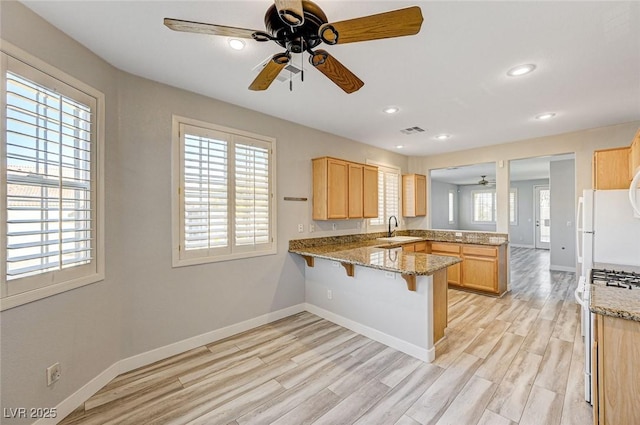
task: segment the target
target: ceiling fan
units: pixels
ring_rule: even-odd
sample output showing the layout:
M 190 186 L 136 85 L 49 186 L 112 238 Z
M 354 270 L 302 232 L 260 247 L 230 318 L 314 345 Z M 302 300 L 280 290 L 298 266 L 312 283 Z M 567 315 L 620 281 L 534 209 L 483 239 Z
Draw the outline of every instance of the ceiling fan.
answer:
M 477 183 L 478 185 L 487 186 L 492 186 L 496 183 L 493 181 L 486 180 L 486 175 L 482 175 L 481 178 L 481 180 Z
M 342 21 L 329 23 L 325 14 L 314 2 L 307 0 L 277 0 L 267 11 L 264 17 L 266 32 L 262 31 L 167 18 L 164 19 L 164 25 L 173 30 L 178 31 L 251 39 L 261 42 L 272 41 L 286 49 L 285 52 L 275 54 L 249 86 L 249 90 L 266 90 L 281 71 L 291 60 L 291 54 L 309 53 L 309 63 L 347 93 L 352 93 L 360 89 L 364 84 L 359 78 L 325 50 L 315 48 L 322 43 L 331 45 L 413 35 L 420 31 L 423 20 L 421 11 L 418 6 Z

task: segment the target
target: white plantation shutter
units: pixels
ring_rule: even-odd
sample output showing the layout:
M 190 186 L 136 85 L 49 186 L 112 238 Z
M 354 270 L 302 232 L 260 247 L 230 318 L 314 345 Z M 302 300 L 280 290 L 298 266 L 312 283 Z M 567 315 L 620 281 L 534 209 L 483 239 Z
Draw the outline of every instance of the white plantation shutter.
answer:
M 513 188 L 515 189 L 510 189 L 509 196 L 509 218 L 510 224 L 515 225 L 517 224 L 517 189 Z
M 178 191 L 180 195 L 179 204 L 179 239 L 173 242 L 178 246 L 178 257 L 173 259 L 176 266 L 202 263 L 272 253 L 275 248 L 273 237 L 274 228 L 272 179 L 274 164 L 272 142 L 249 137 L 225 128 L 184 118 L 179 123 L 179 174 Z
M 6 134 L 7 186 L 7 280 L 10 280 L 87 263 L 91 258 L 91 179 L 90 142 L 91 115 L 90 108 L 11 73 L 7 73 Z
M 224 135 L 219 135 L 214 132 L 203 132 L 198 128 L 183 128 L 184 139 L 183 156 L 183 198 L 184 206 L 183 231 L 184 249 L 188 251 L 193 250 L 205 250 L 228 247 L 228 175 L 227 142 Z
M 240 246 L 256 246 L 262 244 L 269 243 L 270 239 L 270 203 L 269 146 L 255 146 L 237 143 L 235 147 L 235 245 Z
M 18 295 L 24 299 L 27 292 L 54 285 L 72 283 L 73 287 L 99 280 L 97 261 L 97 149 L 97 98 L 90 95 L 11 57 L 3 55 L 7 67 L 3 72 L 3 143 L 1 151 L 6 167 L 2 180 L 2 207 L 7 212 L 3 216 L 3 245 L 2 290 L 3 298 Z M 40 296 L 31 294 L 29 299 L 36 299 Z M 56 293 L 69 288 L 46 292 Z
M 370 226 L 385 226 L 388 222 L 389 217 L 393 215 L 399 218 L 400 182 L 400 170 L 393 168 L 378 165 L 378 217 L 369 220 Z

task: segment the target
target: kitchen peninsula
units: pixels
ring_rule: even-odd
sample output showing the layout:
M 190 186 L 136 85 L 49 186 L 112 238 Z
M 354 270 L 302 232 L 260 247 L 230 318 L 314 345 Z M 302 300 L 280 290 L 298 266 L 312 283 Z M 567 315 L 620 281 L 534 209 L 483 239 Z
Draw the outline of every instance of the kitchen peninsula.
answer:
M 482 245 L 505 246 L 507 242 L 507 235 L 494 233 L 413 230 L 398 232 L 398 236 L 388 239 L 384 233 L 361 234 L 297 240 L 289 241 L 289 252 L 302 256 L 305 261 L 304 271 L 307 309 L 311 312 L 429 363 L 435 358 L 435 344 L 444 337 L 444 331 L 447 325 L 447 268 L 464 261 L 456 256 L 436 255 L 429 254 L 430 244 L 435 241 L 442 242 Z

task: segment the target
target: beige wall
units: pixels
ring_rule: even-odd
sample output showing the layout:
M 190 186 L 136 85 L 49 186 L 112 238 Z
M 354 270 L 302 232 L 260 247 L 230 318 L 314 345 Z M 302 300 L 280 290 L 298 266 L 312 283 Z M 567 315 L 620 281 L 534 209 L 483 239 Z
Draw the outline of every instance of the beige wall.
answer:
M 311 158 L 327 155 L 363 162 L 367 160 L 398 166 L 404 171 L 426 171 L 430 168 L 573 151 L 578 155 L 579 184 L 586 187 L 590 180 L 588 162 L 593 148 L 619 145 L 630 140 L 637 125 L 624 125 L 503 146 L 428 158 L 409 158 L 130 75 L 117 70 L 19 4 L 11 1 L 1 1 L 0 37 L 102 91 L 106 97 L 106 279 L 101 282 L 12 309 L 0 313 L 1 347 L 1 407 L 54 407 L 116 361 L 235 323 L 304 302 L 303 261 L 286 251 L 288 239 L 358 231 L 353 221 L 338 221 L 338 232 L 331 231 L 331 223 L 317 222 L 318 230 L 315 234 L 297 233 L 297 224 L 311 224 Z M 278 255 L 173 269 L 171 266 L 170 151 L 172 114 L 182 115 L 277 138 Z M 45 368 L 55 362 L 62 364 L 63 378 L 53 387 L 45 387 Z M 283 201 L 284 196 L 309 197 L 308 203 Z M 408 222 L 413 226 L 420 224 L 420 219 Z
M 338 231 L 332 231 L 329 223 L 318 223 L 316 234 L 297 233 L 297 224 L 311 224 L 311 158 L 328 155 L 360 162 L 371 160 L 396 166 L 407 172 L 408 159 L 403 156 L 144 79 L 117 70 L 16 2 L 1 1 L 1 38 L 102 91 L 106 97 L 106 277 L 104 281 L 1 312 L 1 407 L 54 407 L 117 361 L 189 338 L 304 302 L 303 260 L 287 252 L 289 239 L 355 231 L 355 222 L 338 221 Z M 179 268 L 171 268 L 171 114 L 180 115 L 277 138 L 277 168 L 278 254 L 269 256 Z M 63 378 L 52 387 L 46 387 L 45 368 L 60 361 Z M 283 201 L 284 196 L 307 197 L 307 202 Z M 2 424 L 30 422 L 3 419 Z
M 591 163 L 594 150 L 630 145 L 633 137 L 640 126 L 640 121 L 628 123 L 514 142 L 485 147 L 481 148 L 426 157 L 413 157 L 409 159 L 409 167 L 412 172 L 420 172 L 428 175 L 429 170 L 455 166 L 459 166 L 490 162 L 496 162 L 497 178 L 496 185 L 498 200 L 498 222 L 497 231 L 502 232 L 508 231 L 508 205 L 509 161 L 519 159 L 568 153 L 575 153 L 576 166 L 576 196 L 580 196 L 583 190 L 591 187 Z M 428 217 L 420 224 L 424 226 L 430 226 Z

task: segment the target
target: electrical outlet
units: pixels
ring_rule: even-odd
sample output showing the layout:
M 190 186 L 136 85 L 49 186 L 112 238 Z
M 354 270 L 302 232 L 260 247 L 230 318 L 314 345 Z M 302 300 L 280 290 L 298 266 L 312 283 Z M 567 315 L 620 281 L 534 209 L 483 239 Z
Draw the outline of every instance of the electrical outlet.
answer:
M 315 224 L 311 223 L 309 226 L 309 232 L 312 233 L 315 231 Z
M 395 277 L 396 273 L 388 271 L 385 271 L 384 274 L 385 277 L 389 279 L 395 279 Z
M 298 224 L 298 232 L 300 233 L 304 232 L 304 225 L 302 224 Z
M 332 230 L 335 230 L 333 231 L 337 230 L 337 223 L 332 223 Z
M 333 296 L 332 294 L 332 290 L 327 290 L 327 299 L 332 300 Z
M 336 261 L 332 261 L 331 264 L 334 267 L 339 267 L 340 265 L 340 263 Z
M 50 386 L 61 378 L 61 371 L 60 364 L 56 362 L 56 363 L 50 366 L 46 369 L 47 379 L 47 386 Z

